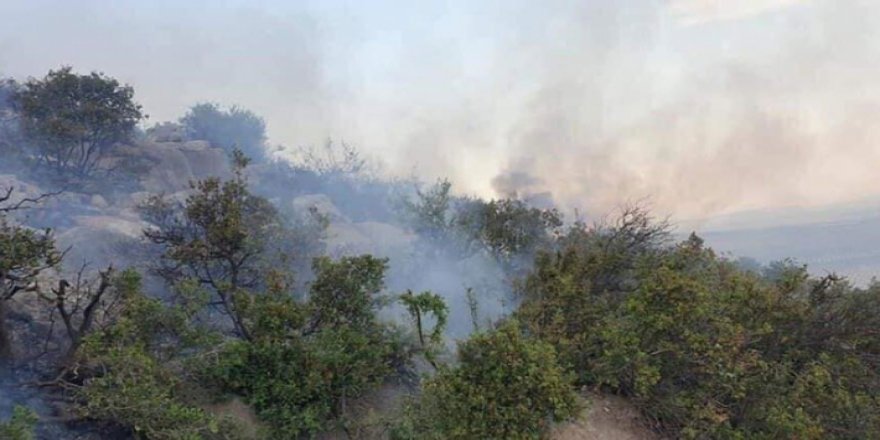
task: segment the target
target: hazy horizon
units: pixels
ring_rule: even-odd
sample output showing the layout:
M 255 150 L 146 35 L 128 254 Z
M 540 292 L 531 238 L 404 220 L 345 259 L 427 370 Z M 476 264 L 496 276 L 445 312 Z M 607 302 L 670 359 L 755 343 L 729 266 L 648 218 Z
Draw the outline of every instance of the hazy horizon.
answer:
M 67 64 L 79 71 L 98 70 L 132 85 L 152 123 L 178 119 L 193 103 L 207 101 L 249 108 L 266 118 L 271 143 L 289 148 L 320 144 L 327 138 L 347 141 L 397 175 L 415 173 L 427 180 L 449 176 L 459 191 L 489 197 L 515 195 L 551 199 L 559 206 L 598 216 L 625 202 L 647 200 L 659 214 L 683 221 L 780 208 L 833 206 L 880 197 L 876 167 L 880 160 L 880 131 L 871 123 L 880 112 L 880 43 L 874 23 L 880 16 L 880 5 L 868 1 L 790 0 L 652 0 L 563 2 L 494 1 L 437 3 L 316 1 L 208 2 L 3 1 L 0 12 L 7 19 L 0 31 L 0 75 L 23 79 Z

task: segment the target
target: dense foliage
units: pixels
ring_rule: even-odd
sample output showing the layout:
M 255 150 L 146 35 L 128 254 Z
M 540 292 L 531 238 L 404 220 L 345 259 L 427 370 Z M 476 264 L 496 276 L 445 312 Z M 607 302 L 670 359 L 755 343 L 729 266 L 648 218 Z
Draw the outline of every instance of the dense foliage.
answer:
M 159 195 L 153 196 L 141 207 L 142 215 L 155 226 L 144 231 L 147 239 L 162 247 L 163 253 L 155 271 L 171 285 L 187 279 L 194 280 L 210 290 L 220 311 L 230 319 L 235 335 L 244 338 L 250 338 L 238 305 L 237 296 L 250 294 L 264 286 L 268 269 L 274 264 L 283 273 L 286 257 L 272 254 L 278 248 L 271 245 L 282 239 L 286 231 L 275 207 L 264 198 L 251 194 L 243 173 L 248 161 L 237 149 L 234 154 L 234 174 L 232 179 L 224 181 L 216 177 L 192 183 L 192 193 L 182 204 Z
M 717 256 L 695 236 L 675 246 L 663 246 L 663 234 L 633 234 L 654 230 L 648 224 L 623 222 L 614 227 L 592 229 L 576 228 L 569 235 L 570 243 L 561 251 L 541 254 L 523 288 L 524 302 L 518 314 L 535 335 L 553 344 L 573 368 L 581 384 L 605 387 L 630 397 L 664 430 L 675 436 L 690 438 L 870 438 L 880 435 L 880 374 L 876 332 L 880 299 L 880 289 L 857 290 L 835 277 L 809 279 L 804 268 L 789 266 L 770 279 L 738 269 L 734 264 Z M 621 239 L 631 245 L 620 246 Z
M 86 417 L 121 425 L 130 429 L 134 435 L 152 439 L 182 440 L 187 439 L 228 439 L 241 437 L 232 423 L 207 412 L 196 399 L 193 385 L 185 382 L 185 360 L 217 340 L 208 333 L 200 331 L 191 324 L 191 316 L 200 306 L 197 301 L 184 306 L 169 306 L 156 299 L 147 298 L 140 291 L 140 277 L 135 271 L 125 271 L 114 280 L 114 288 L 119 290 L 122 305 L 112 324 L 86 336 L 64 378 L 66 388 L 71 389 L 80 406 L 78 411 Z
M 141 107 L 133 101 L 134 92 L 131 87 L 119 84 L 117 80 L 96 72 L 86 75 L 75 74 L 69 66 L 49 72 L 45 78 L 28 80 L 14 97 L 20 116 L 21 127 L 28 143 L 33 146 L 29 159 L 53 177 L 61 179 L 83 179 L 91 176 L 98 170 L 108 170 L 114 166 L 105 162 L 109 153 L 121 144 L 129 141 L 137 123 L 142 119 Z
M 564 420 L 575 413 L 577 406 L 570 378 L 557 361 L 556 352 L 550 344 L 524 336 L 517 322 L 511 320 L 492 332 L 476 335 L 459 345 L 458 353 L 459 365 L 443 368 L 437 374 L 423 383 L 422 394 L 406 416 L 395 426 L 392 437 L 400 439 L 536 439 L 542 436 L 552 421 Z
M 20 406 L 16 406 L 13 411 L 12 415 L 8 421 L 0 422 L 0 438 L 7 440 L 32 440 L 35 438 L 33 432 L 34 427 L 37 423 L 38 419 L 35 413 L 25 407 Z
M 0 367 L 18 374 L 13 348 L 35 355 L 26 364 L 41 390 L 49 390 L 60 411 L 102 435 L 142 439 L 311 438 L 338 428 L 353 438 L 353 406 L 383 385 L 396 384 L 406 403 L 379 418 L 385 439 L 531 439 L 544 437 L 552 425 L 577 414 L 576 386 L 623 395 L 639 406 L 655 430 L 673 439 L 880 438 L 880 282 L 859 289 L 833 274 L 817 278 L 789 260 L 768 265 L 718 256 L 695 235 L 675 244 L 668 225 L 638 208 L 627 208 L 608 223 L 563 225 L 560 213 L 513 199 L 491 200 L 454 196 L 448 180 L 413 190 L 405 182 L 380 180 L 368 175 L 367 162 L 346 144 L 299 151 L 298 163 L 265 162 L 265 122 L 248 110 L 199 103 L 180 120 L 189 139 L 204 139 L 231 152 L 233 175 L 192 182 L 188 192 L 150 197 L 140 210 L 153 271 L 166 282 L 155 296 L 144 293 L 140 273 L 105 262 L 97 273 L 52 273 L 64 260 L 51 231 L 30 228 L 13 214 L 51 195 L 22 198 L 11 188 L 0 190 Z M 119 165 L 118 146 L 128 141 L 142 115 L 130 88 L 101 74 L 77 75 L 64 68 L 27 83 L 0 81 L 0 155 L 16 154 L 66 183 L 94 177 Z M 331 215 L 359 223 L 400 221 L 416 236 L 417 275 L 430 274 L 451 260 L 495 273 L 516 285 L 515 315 L 481 327 L 475 288 L 465 286 L 475 332 L 451 352 L 446 326 L 457 318 L 439 293 L 386 290 L 389 259 L 366 255 L 325 255 L 324 241 Z M 8 421 L 0 422 L 0 438 L 33 439 L 37 414 L 18 406 Z M 328 197 L 328 214 L 286 202 L 278 195 Z M 154 127 L 154 134 L 177 140 L 172 124 Z M 411 318 L 412 331 L 393 322 L 392 313 Z M 239 415 L 217 410 L 231 401 L 242 405 Z M 254 174 L 242 150 L 260 161 Z M 28 335 L 11 332 L 27 321 Z M 7 311 L 15 312 L 16 326 L 8 326 Z M 27 308 L 9 301 L 27 296 Z M 246 176 L 257 175 L 254 189 Z
M 312 285 L 309 301 L 301 305 L 285 297 L 263 298 L 262 304 L 252 308 L 256 327 L 251 333 L 254 337 L 250 343 L 241 341 L 228 343 L 205 373 L 209 379 L 225 390 L 242 395 L 271 426 L 274 433 L 281 438 L 296 438 L 326 429 L 331 421 L 344 414 L 347 400 L 358 397 L 404 366 L 408 351 L 395 329 L 377 320 L 376 313 L 382 303 L 377 295 L 381 289 L 386 262 L 369 256 L 343 258 L 336 262 L 325 258 L 316 260 L 315 267 L 317 278 Z
M 191 107 L 188 113 L 180 119 L 187 136 L 191 139 L 206 140 L 214 146 L 232 151 L 237 148 L 256 161 L 262 161 L 266 159 L 265 136 L 265 121 L 251 111 L 235 106 L 227 110 L 222 109 L 219 105 L 212 103 L 200 103 Z

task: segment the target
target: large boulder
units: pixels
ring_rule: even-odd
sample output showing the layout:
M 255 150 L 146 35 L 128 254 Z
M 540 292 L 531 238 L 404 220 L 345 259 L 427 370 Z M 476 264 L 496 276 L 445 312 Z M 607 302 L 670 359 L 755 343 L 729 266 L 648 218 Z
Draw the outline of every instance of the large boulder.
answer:
M 19 179 L 16 175 L 8 174 L 0 174 L 0 196 L 5 196 L 8 189 L 12 188 L 12 192 L 7 203 L 16 203 L 25 198 L 29 198 L 33 199 L 38 197 L 45 192 L 38 186 L 36 184 Z
M 143 229 L 148 225 L 137 218 L 129 218 L 114 216 L 93 215 L 91 216 L 72 216 L 73 226 L 60 231 L 56 238 L 59 249 L 69 249 L 65 259 L 67 265 L 77 266 L 85 261 L 91 264 L 106 264 L 111 262 L 118 267 L 124 267 L 138 264 L 140 241 Z
M 143 145 L 139 146 L 139 151 L 150 163 L 150 170 L 141 182 L 143 189 L 153 193 L 164 193 L 180 191 L 188 188 L 190 181 L 202 179 L 213 176 L 227 178 L 230 172 L 229 161 L 225 150 L 212 147 L 205 141 L 189 141 L 187 142 L 148 142 Z
M 313 210 L 318 214 L 326 217 L 331 223 L 338 222 L 347 222 L 348 220 L 334 204 L 328 196 L 324 194 L 307 194 L 295 198 L 289 203 L 294 212 L 301 215 L 308 213 Z
M 376 222 L 366 222 L 350 223 L 339 222 L 330 224 L 327 233 L 327 247 L 331 254 L 359 254 L 368 253 L 381 256 L 388 256 L 402 253 L 411 248 L 416 237 L 403 229 L 391 224 Z

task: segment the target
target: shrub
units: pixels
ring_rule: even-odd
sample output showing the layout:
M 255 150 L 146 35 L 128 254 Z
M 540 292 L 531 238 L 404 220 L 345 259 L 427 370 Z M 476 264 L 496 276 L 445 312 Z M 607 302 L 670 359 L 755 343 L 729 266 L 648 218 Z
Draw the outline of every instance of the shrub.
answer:
M 803 267 L 786 264 L 774 266 L 768 279 L 715 255 L 696 235 L 674 247 L 655 244 L 631 253 L 631 247 L 599 246 L 608 239 L 603 231 L 580 231 L 576 241 L 557 253 L 541 255 L 523 287 L 523 303 L 516 315 L 539 337 L 553 344 L 575 371 L 579 384 L 604 387 L 632 398 L 670 436 L 684 438 L 874 438 L 880 433 L 880 380 L 876 328 L 880 306 L 880 289 L 856 290 L 834 276 L 811 280 Z M 608 276 L 610 268 L 617 268 L 613 278 Z
M 545 432 L 551 421 L 560 421 L 573 415 L 577 408 L 575 396 L 569 378 L 557 361 L 555 350 L 548 343 L 528 338 L 522 334 L 516 321 L 509 321 L 492 332 L 476 335 L 459 346 L 459 366 L 441 369 L 436 376 L 424 381 L 422 394 L 408 414 L 393 430 L 391 437 L 401 439 L 537 439 Z
M 228 420 L 216 417 L 202 408 L 192 394 L 192 385 L 186 382 L 184 363 L 189 356 L 216 342 L 211 336 L 189 325 L 192 311 L 181 306 L 166 306 L 158 300 L 146 298 L 139 290 L 140 278 L 134 271 L 124 271 L 115 281 L 121 292 L 122 308 L 111 324 L 85 337 L 64 377 L 67 389 L 73 389 L 79 413 L 84 417 L 121 425 L 130 429 L 136 435 L 151 439 L 183 440 L 240 438 L 237 428 Z
M 189 138 L 208 141 L 211 145 L 232 151 L 237 148 L 250 157 L 260 162 L 266 160 L 265 137 L 265 121 L 251 111 L 236 106 L 224 111 L 219 105 L 212 103 L 199 103 L 190 108 L 189 112 L 181 118 L 180 122 Z
M 0 422 L 0 438 L 7 440 L 31 440 L 35 438 L 33 432 L 35 426 L 38 420 L 36 413 L 26 407 L 20 406 L 15 406 L 11 418 L 5 422 Z
M 215 361 L 205 366 L 204 378 L 223 390 L 241 395 L 254 407 L 261 418 L 270 424 L 275 435 L 280 438 L 296 438 L 312 435 L 328 428 L 330 424 L 344 413 L 347 400 L 358 397 L 399 369 L 407 359 L 408 350 L 393 328 L 379 322 L 375 313 L 384 304 L 377 294 L 382 288 L 386 261 L 368 256 L 344 257 L 337 262 L 323 257 L 315 261 L 316 279 L 312 285 L 308 303 L 298 303 L 288 296 L 275 294 L 255 296 L 241 309 L 250 328 L 251 340 L 230 342 L 224 346 Z

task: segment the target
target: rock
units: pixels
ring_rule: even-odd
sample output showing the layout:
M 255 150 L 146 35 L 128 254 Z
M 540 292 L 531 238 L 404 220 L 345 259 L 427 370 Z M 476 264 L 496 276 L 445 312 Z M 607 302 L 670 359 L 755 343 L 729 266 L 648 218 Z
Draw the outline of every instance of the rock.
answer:
M 348 221 L 334 204 L 328 196 L 323 194 L 308 194 L 297 197 L 292 200 L 291 205 L 295 212 L 301 214 L 308 213 L 310 209 L 314 208 L 320 214 L 328 217 L 331 222 L 346 222 Z
M 155 125 L 147 130 L 147 136 L 156 142 L 183 142 L 186 138 L 185 128 L 179 124 L 172 122 L 163 122 L 163 123 Z
M 65 266 L 74 267 L 86 262 L 95 265 L 105 265 L 111 263 L 115 266 L 122 268 L 136 264 L 138 257 L 139 242 L 144 224 L 115 217 L 101 216 L 79 216 L 74 218 L 75 226 L 66 229 L 56 236 L 56 241 L 59 249 L 70 249 L 65 257 Z
M 142 179 L 142 185 L 145 190 L 152 193 L 173 192 L 188 189 L 190 181 L 214 176 L 226 178 L 229 174 L 229 161 L 224 150 L 211 147 L 204 141 L 191 141 L 182 143 L 167 143 L 148 142 L 141 146 L 141 152 L 152 164 L 146 177 Z
M 136 239 L 140 237 L 144 228 L 149 225 L 142 221 L 134 220 L 112 216 L 77 216 L 73 218 L 76 225 L 91 228 L 97 230 L 102 230 L 123 236 Z
M 105 209 L 109 207 L 109 205 L 105 199 L 100 195 L 96 194 L 91 197 L 90 204 L 94 207 L 100 209 Z
M 34 198 L 38 197 L 45 192 L 38 186 L 32 183 L 21 180 L 17 176 L 9 174 L 0 174 L 0 195 L 5 195 L 7 188 L 13 188 L 12 198 L 6 203 L 14 203 L 25 198 Z
M 391 224 L 376 222 L 344 223 L 338 222 L 330 225 L 327 232 L 327 245 L 329 252 L 337 254 L 352 254 L 369 253 L 379 255 L 385 255 L 398 254 L 411 246 L 414 242 L 415 236 L 400 228 Z

